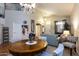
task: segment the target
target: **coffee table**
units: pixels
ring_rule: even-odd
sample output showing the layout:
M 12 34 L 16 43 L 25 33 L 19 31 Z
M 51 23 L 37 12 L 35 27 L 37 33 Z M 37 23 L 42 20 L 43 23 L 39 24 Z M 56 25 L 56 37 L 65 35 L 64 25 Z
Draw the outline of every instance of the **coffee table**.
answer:
M 47 45 L 47 41 L 39 39 L 38 41 L 37 39 L 37 44 L 30 45 L 26 44 L 27 41 L 26 40 L 18 41 L 14 43 L 12 43 L 9 47 L 9 51 L 12 55 L 17 56 L 30 56 L 35 55 L 39 53 L 40 53 L 46 49 Z

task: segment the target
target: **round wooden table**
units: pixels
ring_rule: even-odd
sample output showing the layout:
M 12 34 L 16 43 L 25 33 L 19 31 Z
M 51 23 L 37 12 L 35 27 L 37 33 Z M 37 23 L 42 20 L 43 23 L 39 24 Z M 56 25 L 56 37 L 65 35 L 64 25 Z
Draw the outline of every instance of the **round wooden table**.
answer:
M 24 44 L 28 41 L 24 40 L 13 43 L 9 46 L 9 51 L 12 55 L 19 56 L 26 56 L 24 55 L 29 56 L 35 55 L 45 50 L 47 46 L 47 41 L 46 41 L 39 39 L 38 41 L 37 39 L 37 44 L 31 45 Z

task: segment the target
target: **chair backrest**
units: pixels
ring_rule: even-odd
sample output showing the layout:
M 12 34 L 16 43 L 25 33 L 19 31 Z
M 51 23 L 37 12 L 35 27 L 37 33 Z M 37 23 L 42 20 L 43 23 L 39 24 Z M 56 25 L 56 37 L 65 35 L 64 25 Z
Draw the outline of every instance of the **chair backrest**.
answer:
M 78 39 L 78 37 L 72 36 L 68 36 L 67 39 L 70 43 L 71 42 L 75 43 Z
M 54 55 L 58 56 L 62 56 L 64 51 L 64 45 L 61 43 L 60 42 L 56 50 L 54 50 L 53 54 L 54 52 Z

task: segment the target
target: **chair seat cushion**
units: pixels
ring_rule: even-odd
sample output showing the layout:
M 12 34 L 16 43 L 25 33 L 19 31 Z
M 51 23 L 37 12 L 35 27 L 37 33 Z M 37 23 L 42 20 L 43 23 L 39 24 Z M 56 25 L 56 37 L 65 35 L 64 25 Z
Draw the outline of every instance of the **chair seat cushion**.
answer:
M 71 42 L 63 42 L 64 46 L 69 48 L 73 48 L 77 46 L 73 43 Z

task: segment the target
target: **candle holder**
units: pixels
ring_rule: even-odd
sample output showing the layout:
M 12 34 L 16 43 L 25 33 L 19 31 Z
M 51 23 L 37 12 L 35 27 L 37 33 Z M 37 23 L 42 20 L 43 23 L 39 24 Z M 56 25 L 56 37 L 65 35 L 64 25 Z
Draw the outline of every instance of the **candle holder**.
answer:
M 30 33 L 29 36 L 29 40 L 31 44 L 35 39 L 35 34 L 34 33 Z
M 33 45 L 37 43 L 37 41 L 35 41 L 35 34 L 34 33 L 30 33 L 29 36 L 29 41 L 25 43 L 27 44 L 30 45 Z

